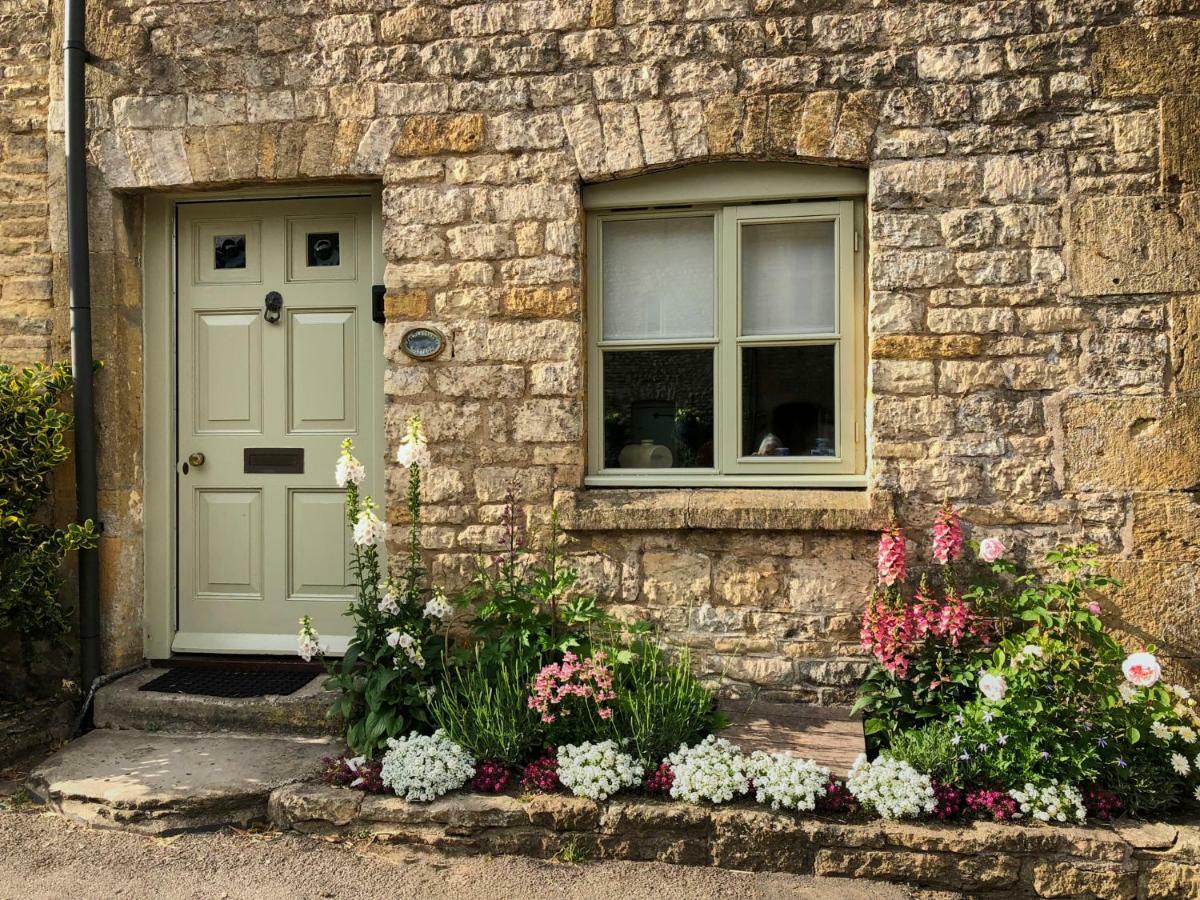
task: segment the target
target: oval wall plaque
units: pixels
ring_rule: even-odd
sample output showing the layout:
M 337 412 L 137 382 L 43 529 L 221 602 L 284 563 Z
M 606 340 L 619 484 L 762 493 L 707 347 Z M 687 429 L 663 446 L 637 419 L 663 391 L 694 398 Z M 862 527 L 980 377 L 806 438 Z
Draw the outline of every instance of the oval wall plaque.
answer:
M 409 329 L 403 333 L 400 342 L 400 349 L 411 358 L 418 360 L 429 360 L 437 357 L 444 350 L 445 344 L 444 335 L 436 329 L 428 326 L 420 326 Z

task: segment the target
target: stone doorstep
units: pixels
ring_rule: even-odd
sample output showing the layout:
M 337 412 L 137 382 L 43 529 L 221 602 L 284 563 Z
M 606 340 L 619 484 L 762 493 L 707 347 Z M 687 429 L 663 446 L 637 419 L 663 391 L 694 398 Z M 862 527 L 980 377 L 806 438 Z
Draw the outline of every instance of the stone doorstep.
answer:
M 103 687 L 97 692 L 94 703 L 94 715 L 97 728 L 170 731 L 176 733 L 208 734 L 222 732 L 289 735 L 333 736 L 341 732 L 340 724 L 325 717 L 334 694 L 322 688 L 324 677 L 318 674 L 306 685 L 292 694 L 242 698 L 229 698 L 141 691 L 140 687 L 164 673 L 166 669 L 150 668 L 129 675 Z
M 961 826 L 873 821 L 848 821 L 782 814 L 741 803 L 715 808 L 639 798 L 602 803 L 561 795 L 530 796 L 453 794 L 425 805 L 318 784 L 292 784 L 273 791 L 269 804 L 270 820 L 278 827 L 316 835 L 363 835 L 461 853 L 506 853 L 550 858 L 568 844 L 584 850 L 591 858 L 658 861 L 749 870 L 864 878 L 991 896 L 1139 898 L 1200 896 L 1200 824 L 1130 823 L 1112 827 L 1064 828 L 973 823 Z
M 60 813 L 88 824 L 160 835 L 195 830 L 203 830 L 265 819 L 270 792 L 287 784 L 314 778 L 321 771 L 323 756 L 340 754 L 345 749 L 340 742 L 311 737 L 218 734 L 187 735 L 107 730 L 95 730 L 81 737 L 39 764 L 28 777 L 29 792 Z

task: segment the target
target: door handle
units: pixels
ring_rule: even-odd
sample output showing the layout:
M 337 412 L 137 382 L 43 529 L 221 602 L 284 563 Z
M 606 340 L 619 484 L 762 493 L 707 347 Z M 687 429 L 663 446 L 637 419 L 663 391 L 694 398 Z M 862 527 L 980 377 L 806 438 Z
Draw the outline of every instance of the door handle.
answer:
M 204 465 L 206 458 L 204 453 L 200 452 L 192 452 L 187 459 L 191 467 L 200 467 Z
M 276 291 L 269 291 L 264 298 L 264 310 L 263 317 L 269 323 L 273 324 L 279 322 L 283 301 L 282 295 Z

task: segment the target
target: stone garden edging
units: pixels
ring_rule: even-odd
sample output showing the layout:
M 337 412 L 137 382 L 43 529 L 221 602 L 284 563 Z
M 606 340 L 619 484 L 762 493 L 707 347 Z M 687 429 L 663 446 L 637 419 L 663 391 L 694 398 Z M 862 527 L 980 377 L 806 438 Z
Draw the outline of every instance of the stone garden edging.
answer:
M 851 822 L 778 813 L 741 803 L 715 808 L 638 798 L 601 803 L 563 795 L 528 796 L 453 794 L 427 805 L 317 784 L 293 784 L 272 792 L 268 812 L 274 825 L 311 834 L 365 835 L 452 852 L 515 854 L 551 859 L 569 845 L 590 859 L 647 860 L 738 869 L 874 879 L 992 896 L 1136 898 L 1178 898 L 1200 896 L 1200 824 L 1132 823 L 1106 827 L 1033 827 L 976 822 L 958 825 L 872 821 Z

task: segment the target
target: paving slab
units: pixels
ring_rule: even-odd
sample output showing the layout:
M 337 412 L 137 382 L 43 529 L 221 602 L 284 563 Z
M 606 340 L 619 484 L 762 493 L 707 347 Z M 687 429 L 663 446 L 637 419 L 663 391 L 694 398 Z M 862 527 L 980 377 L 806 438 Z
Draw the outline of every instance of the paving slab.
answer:
M 140 690 L 142 686 L 166 672 L 164 668 L 148 668 L 120 679 L 99 689 L 94 702 L 94 720 L 98 728 L 171 731 L 178 733 L 213 733 L 218 732 L 296 735 L 335 735 L 341 733 L 341 722 L 325 717 L 331 702 L 337 695 L 323 689 L 325 675 L 315 674 L 309 683 L 290 695 L 271 695 L 243 698 L 227 698 Z
M 753 700 L 741 701 L 721 701 L 720 707 L 730 720 L 730 726 L 719 734 L 747 751 L 790 752 L 798 758 L 812 759 L 839 775 L 845 776 L 859 754 L 865 752 L 865 739 L 861 719 L 851 713 L 849 707 L 825 707 L 799 703 L 778 703 Z
M 30 793 L 63 814 L 92 825 L 160 835 L 245 824 L 266 818 L 268 797 L 275 788 L 315 777 L 322 768 L 322 757 L 343 752 L 340 742 L 322 738 L 223 734 L 189 735 L 96 729 L 68 745 L 35 768 L 29 778 Z

